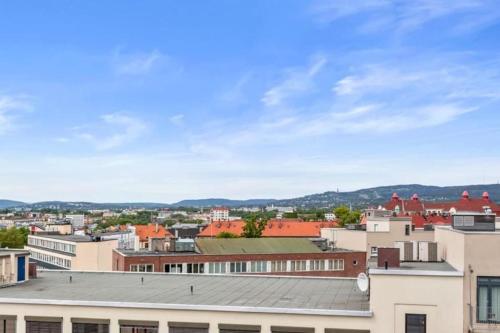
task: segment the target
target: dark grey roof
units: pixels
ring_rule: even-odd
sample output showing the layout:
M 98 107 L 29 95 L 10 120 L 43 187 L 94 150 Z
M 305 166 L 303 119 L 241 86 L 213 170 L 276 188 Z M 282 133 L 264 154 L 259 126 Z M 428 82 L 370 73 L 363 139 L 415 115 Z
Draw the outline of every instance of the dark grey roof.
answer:
M 0 303 L 12 303 L 14 298 L 16 303 L 29 303 L 36 299 L 38 303 L 78 304 L 78 302 L 91 302 L 97 306 L 113 306 L 111 302 L 120 302 L 121 306 L 158 308 L 231 311 L 307 313 L 335 315 L 370 316 L 367 296 L 358 290 L 355 279 L 339 278 L 274 277 L 264 276 L 202 275 L 109 272 L 105 273 L 87 272 L 42 271 L 38 273 L 38 278 L 19 285 L 0 290 Z M 190 292 L 191 285 L 194 289 L 194 294 Z

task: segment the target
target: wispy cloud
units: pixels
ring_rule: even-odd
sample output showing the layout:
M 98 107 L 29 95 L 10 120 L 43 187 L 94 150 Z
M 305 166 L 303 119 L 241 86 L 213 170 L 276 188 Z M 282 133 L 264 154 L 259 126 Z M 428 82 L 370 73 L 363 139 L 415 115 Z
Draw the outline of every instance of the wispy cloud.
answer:
M 245 96 L 244 89 L 249 83 L 251 80 L 253 75 L 250 71 L 242 75 L 237 81 L 218 96 L 219 100 L 224 103 L 232 106 L 241 105 L 247 101 L 247 97 Z
M 147 74 L 152 71 L 153 67 L 163 60 L 168 57 L 157 50 L 154 50 L 148 53 L 139 53 L 127 54 L 120 52 L 116 52 L 114 58 L 114 63 L 115 69 L 118 74 L 129 75 L 142 75 Z
M 23 111 L 31 110 L 32 106 L 27 97 L 23 96 L 18 96 L 0 95 L 0 135 L 12 130 L 15 126 L 14 122 L 18 112 Z
M 326 56 L 318 55 L 313 57 L 310 65 L 306 68 L 299 69 L 295 68 L 286 70 L 286 77 L 283 81 L 266 91 L 261 100 L 267 107 L 273 107 L 281 105 L 284 102 L 291 97 L 309 91 L 313 86 L 313 78 L 317 75 L 327 62 Z
M 172 124 L 176 126 L 180 126 L 183 125 L 184 121 L 184 114 L 177 114 L 170 117 L 169 120 Z
M 500 83 L 500 77 L 497 65 L 469 59 L 465 61 L 462 57 L 428 55 L 408 61 L 402 61 L 401 55 L 384 53 L 378 57 L 370 57 L 371 62 L 365 61 L 365 65 L 357 65 L 358 59 L 353 60 L 354 65 L 344 61 L 334 62 L 335 56 L 331 56 L 332 61 L 326 67 L 323 59 L 302 70 L 295 69 L 288 78 L 265 94 L 264 105 L 253 122 L 242 124 L 236 122 L 227 125 L 225 131 L 209 130 L 199 135 L 198 142 L 228 151 L 263 144 L 283 145 L 293 141 L 298 143 L 321 137 L 339 138 L 344 135 L 362 134 L 367 137 L 375 135 L 393 135 L 397 133 L 442 126 L 456 121 L 467 114 L 480 111 L 487 105 L 500 100 L 500 94 L 497 88 Z M 316 94 L 307 96 L 307 103 L 288 97 L 308 91 L 313 86 Z M 321 68 L 321 78 L 315 76 Z M 339 76 L 339 72 L 345 73 Z
M 361 15 L 365 18 L 358 28 L 363 32 L 373 32 L 385 30 L 390 30 L 398 32 L 406 32 L 418 29 L 431 22 L 444 18 L 452 18 L 456 20 L 449 27 L 455 30 L 464 32 L 491 25 L 500 18 L 500 10 L 495 0 L 414 0 L 410 1 L 402 0 L 370 0 L 360 1 L 338 0 L 317 0 L 313 6 L 311 11 L 320 22 L 328 23 L 352 16 Z
M 120 113 L 103 114 L 100 118 L 101 122 L 96 128 L 102 130 L 97 134 L 90 132 L 83 132 L 79 129 L 77 130 L 76 137 L 92 144 L 99 150 L 107 150 L 119 147 L 125 144 L 130 143 L 143 135 L 147 131 L 147 126 L 145 122 L 138 118 Z

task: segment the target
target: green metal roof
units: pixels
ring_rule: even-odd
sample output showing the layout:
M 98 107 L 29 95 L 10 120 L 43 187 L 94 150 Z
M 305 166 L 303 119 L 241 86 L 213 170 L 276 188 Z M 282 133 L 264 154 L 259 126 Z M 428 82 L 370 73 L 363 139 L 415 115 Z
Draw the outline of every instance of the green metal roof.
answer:
M 201 253 L 205 254 L 214 255 L 241 254 L 265 254 L 288 253 L 317 253 L 322 252 L 319 248 L 308 239 L 292 238 L 245 238 L 223 239 L 209 239 L 201 238 L 196 241 L 197 246 Z

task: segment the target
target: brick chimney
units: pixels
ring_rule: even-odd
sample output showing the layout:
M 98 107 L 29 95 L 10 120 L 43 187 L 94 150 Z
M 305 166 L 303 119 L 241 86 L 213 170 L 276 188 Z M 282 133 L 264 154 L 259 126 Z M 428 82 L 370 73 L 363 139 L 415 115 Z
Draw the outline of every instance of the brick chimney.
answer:
M 400 267 L 400 252 L 399 248 L 378 248 L 377 267 L 380 268 L 395 268 Z

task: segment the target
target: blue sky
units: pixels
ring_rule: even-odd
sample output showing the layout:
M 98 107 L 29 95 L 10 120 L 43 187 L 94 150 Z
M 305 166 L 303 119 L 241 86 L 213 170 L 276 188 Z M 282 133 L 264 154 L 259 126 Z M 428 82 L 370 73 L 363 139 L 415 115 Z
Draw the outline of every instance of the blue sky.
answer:
M 137 201 L 171 202 L 186 198 L 220 197 L 239 198 L 284 198 L 337 189 L 350 190 L 372 186 L 405 183 L 448 185 L 497 182 L 500 178 L 500 8 L 495 0 L 375 0 L 261 1 L 211 1 L 53 1 L 33 2 L 5 1 L 0 4 L 0 197 L 27 201 L 50 200 Z

